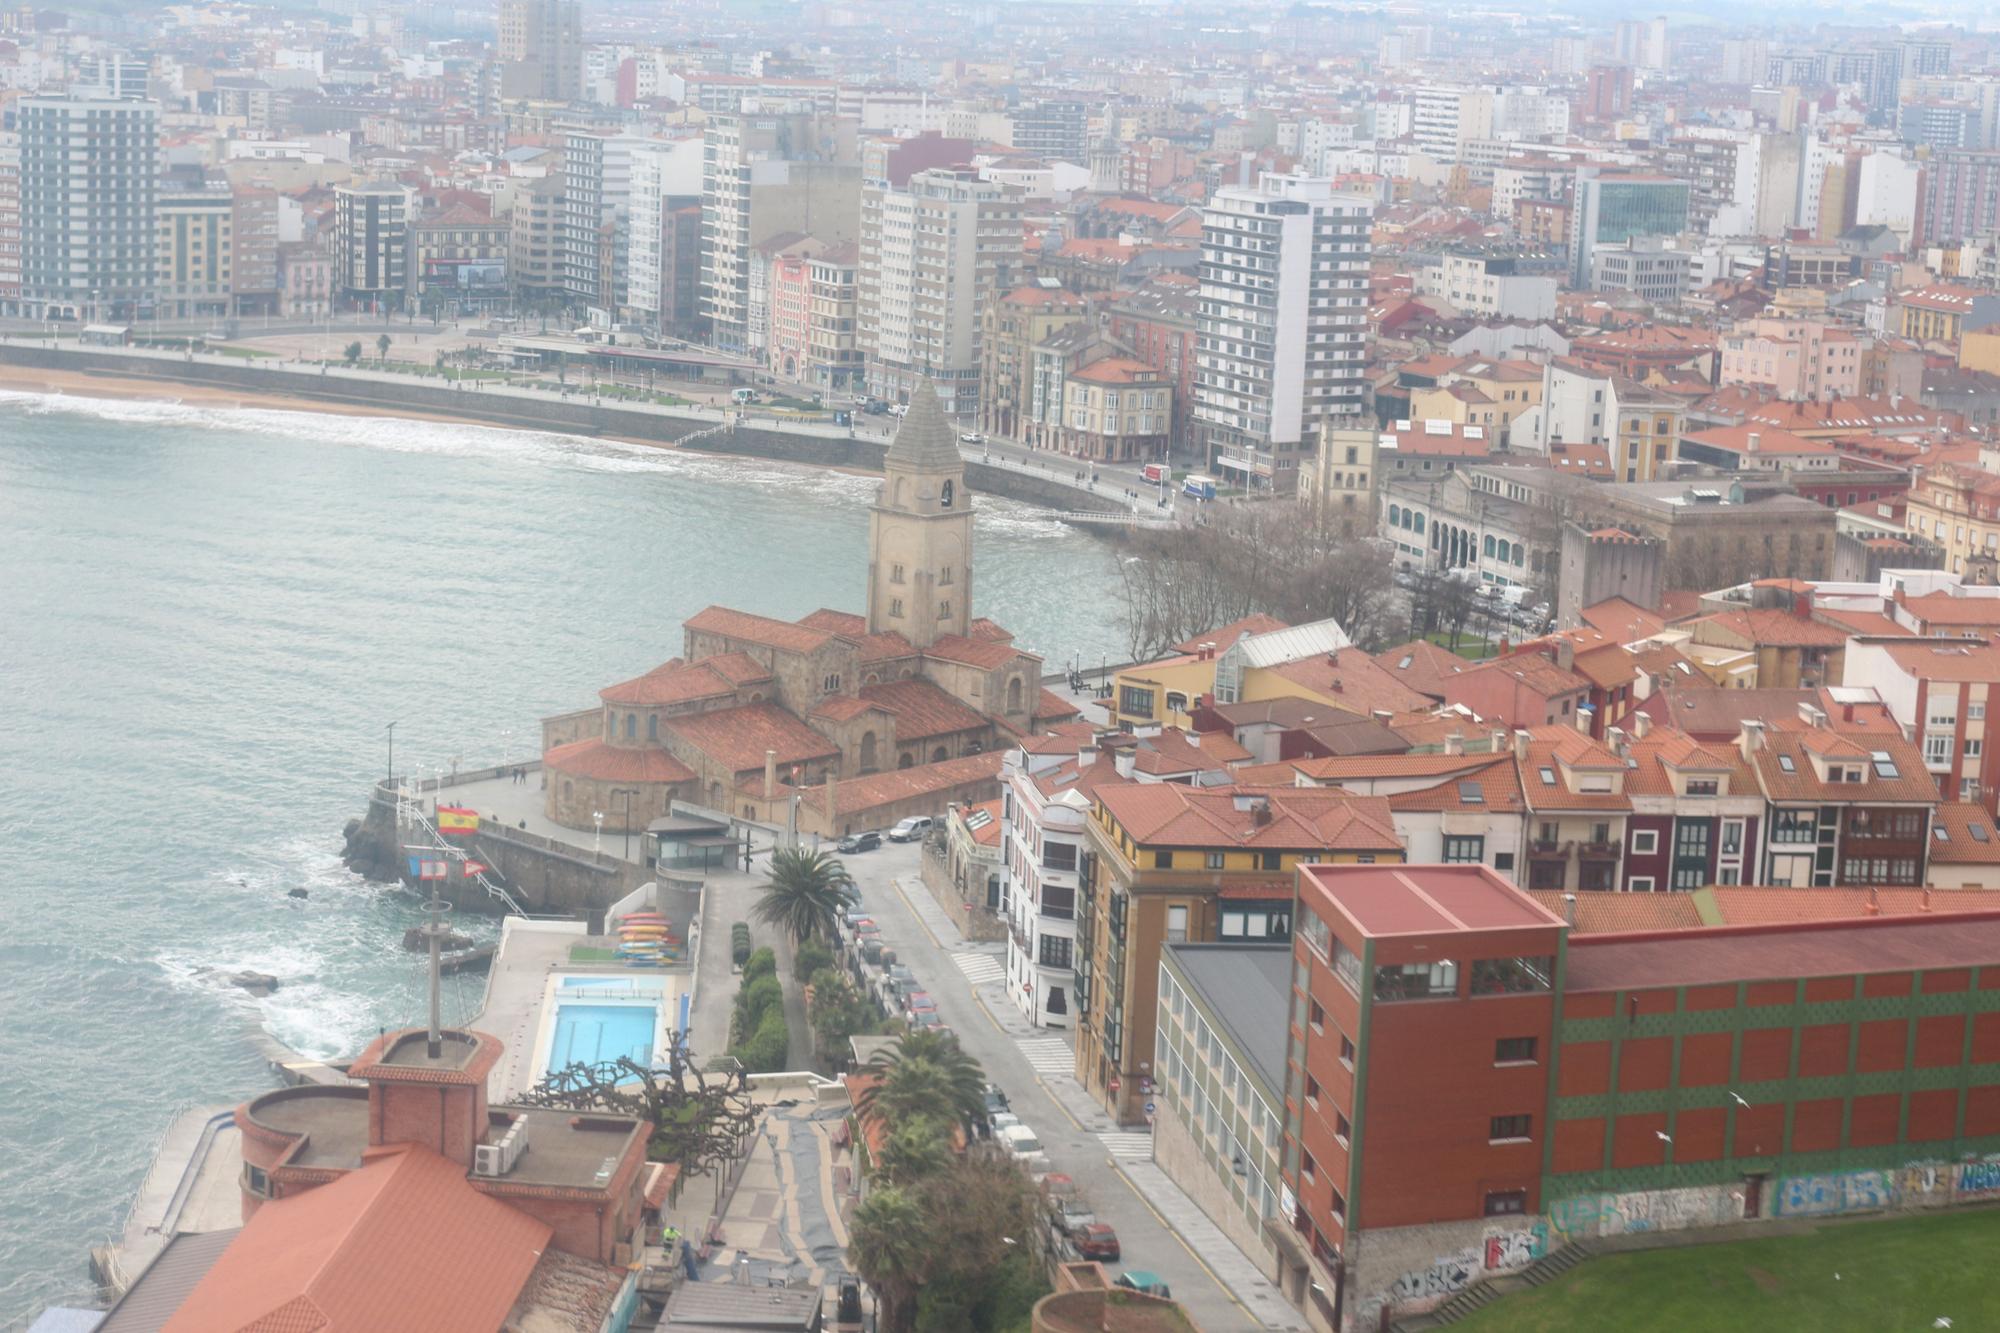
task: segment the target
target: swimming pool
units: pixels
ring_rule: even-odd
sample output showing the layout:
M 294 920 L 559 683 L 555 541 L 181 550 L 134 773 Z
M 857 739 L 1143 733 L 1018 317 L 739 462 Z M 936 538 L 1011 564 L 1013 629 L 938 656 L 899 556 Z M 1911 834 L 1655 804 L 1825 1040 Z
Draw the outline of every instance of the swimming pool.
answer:
M 643 1067 L 651 1064 L 658 1021 L 658 1007 L 646 1004 L 612 1005 L 565 1003 L 558 1005 L 553 1036 L 543 1069 L 560 1069 L 573 1063 L 599 1064 L 627 1057 Z

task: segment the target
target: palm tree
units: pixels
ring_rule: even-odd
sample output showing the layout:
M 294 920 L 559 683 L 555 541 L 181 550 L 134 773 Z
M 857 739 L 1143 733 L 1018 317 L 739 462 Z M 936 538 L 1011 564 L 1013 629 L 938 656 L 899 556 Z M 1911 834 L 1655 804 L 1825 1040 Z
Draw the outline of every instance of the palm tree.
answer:
M 911 1327 L 916 1311 L 916 1292 L 931 1264 L 924 1208 L 901 1188 L 886 1185 L 876 1189 L 853 1211 L 847 1255 L 852 1268 L 874 1289 L 878 1300 L 878 1328 L 884 1333 L 902 1333 Z
M 960 1047 L 955 1037 L 933 1030 L 917 1030 L 898 1037 L 894 1045 L 883 1050 L 864 1068 L 881 1080 L 862 1095 L 861 1108 L 873 1113 L 880 1104 L 882 1114 L 896 1125 L 904 1121 L 897 1108 L 904 1103 L 962 1125 L 971 1136 L 985 1112 L 986 1077 L 980 1064 Z
M 386 363 L 386 358 L 392 342 L 390 335 L 383 332 L 376 341 L 378 352 L 378 361 Z
M 917 1116 L 898 1126 L 886 1136 L 875 1160 L 876 1178 L 886 1184 L 906 1186 L 943 1172 L 951 1165 L 952 1157 L 947 1143 L 949 1120 L 928 1116 Z
M 817 936 L 831 937 L 839 912 L 851 901 L 852 879 L 839 859 L 827 853 L 782 848 L 772 854 L 767 883 L 753 913 L 759 921 L 785 929 L 796 944 Z

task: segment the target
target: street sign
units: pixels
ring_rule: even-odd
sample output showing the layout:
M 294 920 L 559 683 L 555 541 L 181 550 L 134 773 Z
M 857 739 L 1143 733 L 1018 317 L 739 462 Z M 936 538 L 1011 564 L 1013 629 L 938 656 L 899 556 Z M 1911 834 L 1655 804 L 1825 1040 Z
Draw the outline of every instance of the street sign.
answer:
M 1122 1083 L 1118 1077 L 1114 1076 L 1108 1080 L 1107 1087 L 1109 1091 L 1115 1093 L 1119 1091 Z
M 1149 1100 L 1144 1105 L 1144 1113 L 1150 1118 L 1155 1114 L 1156 1108 L 1156 1102 Z

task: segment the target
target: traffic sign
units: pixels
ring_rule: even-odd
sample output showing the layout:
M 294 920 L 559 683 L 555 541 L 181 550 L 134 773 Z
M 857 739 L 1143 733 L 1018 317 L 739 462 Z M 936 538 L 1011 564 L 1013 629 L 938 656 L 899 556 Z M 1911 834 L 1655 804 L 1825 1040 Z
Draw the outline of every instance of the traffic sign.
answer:
M 1156 1108 L 1156 1102 L 1149 1100 L 1144 1105 L 1144 1112 L 1150 1118 L 1155 1114 Z

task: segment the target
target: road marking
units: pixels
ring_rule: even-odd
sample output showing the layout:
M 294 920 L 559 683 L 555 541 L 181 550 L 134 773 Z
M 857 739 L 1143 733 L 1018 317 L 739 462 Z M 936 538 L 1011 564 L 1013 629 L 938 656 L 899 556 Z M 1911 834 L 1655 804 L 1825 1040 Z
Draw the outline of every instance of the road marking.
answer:
M 1002 980 L 1006 971 L 998 958 L 990 954 L 970 952 L 951 953 L 952 959 L 971 985 L 976 986 Z
M 1059 1039 L 1045 1038 L 1019 1041 L 1014 1044 L 1034 1071 L 1040 1076 L 1074 1076 L 1074 1055 L 1068 1045 Z
M 1150 1133 L 1121 1132 L 1100 1133 L 1098 1137 L 1115 1160 L 1151 1161 L 1152 1156 L 1152 1137 Z
M 918 920 L 920 926 L 930 938 L 935 947 L 943 951 L 946 947 L 918 909 L 899 879 L 891 879 L 891 885 L 903 900 L 913 916 Z

